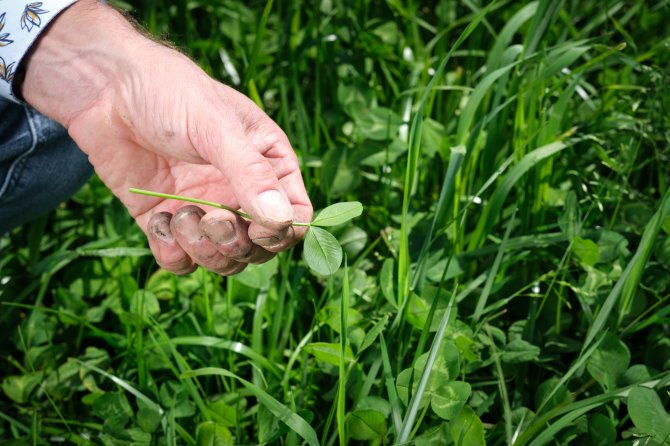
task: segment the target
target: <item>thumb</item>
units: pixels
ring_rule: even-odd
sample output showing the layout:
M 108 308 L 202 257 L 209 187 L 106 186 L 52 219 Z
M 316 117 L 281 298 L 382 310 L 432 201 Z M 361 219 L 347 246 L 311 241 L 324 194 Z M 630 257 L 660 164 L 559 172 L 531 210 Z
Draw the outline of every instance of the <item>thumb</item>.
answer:
M 237 144 L 232 144 L 228 147 L 239 147 L 233 153 L 229 153 L 225 165 L 220 168 L 228 181 L 237 199 L 240 206 L 245 212 L 249 213 L 257 224 L 271 230 L 280 230 L 290 226 L 294 218 L 294 214 L 291 202 L 280 182 L 277 174 L 266 154 L 256 148 L 247 142 L 238 141 Z

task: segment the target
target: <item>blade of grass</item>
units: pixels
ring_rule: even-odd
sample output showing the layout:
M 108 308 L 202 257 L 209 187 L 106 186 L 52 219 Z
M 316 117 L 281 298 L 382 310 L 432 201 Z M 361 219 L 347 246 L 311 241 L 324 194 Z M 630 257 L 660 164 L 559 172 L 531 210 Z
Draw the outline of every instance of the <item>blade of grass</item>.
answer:
M 380 333 L 380 349 L 383 363 L 385 383 L 389 399 L 392 409 L 392 420 L 396 437 L 399 437 L 402 424 L 402 415 L 401 402 L 396 389 L 386 344 L 383 333 Z
M 99 368 L 93 365 L 80 360 L 76 359 L 77 363 L 81 366 L 97 373 L 109 379 L 113 382 L 118 385 L 148 406 L 157 411 L 161 416 L 165 413 L 161 406 L 136 389 L 126 381 Z
M 426 272 L 426 263 L 428 256 L 428 251 L 433 241 L 435 230 L 439 227 L 444 224 L 444 219 L 452 201 L 456 178 L 465 157 L 465 146 L 459 146 L 451 149 L 451 154 L 445 176 L 441 187 L 440 194 L 435 212 L 430 228 L 426 234 L 421 250 L 418 257 L 418 263 L 411 287 L 412 290 L 419 289 L 422 287 Z
M 553 409 L 532 423 L 529 427 L 517 440 L 513 446 L 525 446 L 535 435 L 538 431 L 553 419 L 565 414 L 569 414 L 587 407 L 595 408 L 600 407 L 612 401 L 626 398 L 631 389 L 638 386 L 643 386 L 655 389 L 661 389 L 670 385 L 670 372 L 664 372 L 643 383 L 637 383 L 615 390 L 560 406 Z
M 182 378 L 190 378 L 204 376 L 222 376 L 234 379 L 241 383 L 248 391 L 256 397 L 261 404 L 262 404 L 280 420 L 295 432 L 311 446 L 319 446 L 319 442 L 316 434 L 313 428 L 303 418 L 260 388 L 252 383 L 225 369 L 213 367 L 208 367 L 199 369 L 187 371 L 181 374 Z
M 511 445 L 513 436 L 512 421 L 512 412 L 508 393 L 503 370 L 500 358 L 500 353 L 498 350 L 488 324 L 485 324 L 485 328 L 487 332 L 489 345 L 492 351 L 491 355 L 494 361 L 497 379 L 497 382 L 503 407 L 503 415 L 505 426 L 505 432 L 507 444 Z
M 623 296 L 622 304 L 618 320 L 618 326 L 620 325 L 628 304 L 639 284 L 645 266 L 654 248 L 655 241 L 663 223 L 670 215 L 670 188 L 665 194 L 656 212 L 646 226 L 638 248 L 605 301 L 588 331 L 582 347 L 582 352 L 589 348 L 597 334 L 601 332 L 619 300 Z
M 174 345 L 181 346 L 198 346 L 212 348 L 223 349 L 237 353 L 247 357 L 259 368 L 269 371 L 277 377 L 281 377 L 281 370 L 274 364 L 269 361 L 262 355 L 243 343 L 209 336 L 184 336 L 171 338 L 170 342 Z
M 526 172 L 543 160 L 567 148 L 568 144 L 558 141 L 539 148 L 525 155 L 507 174 L 501 184 L 495 191 L 483 213 L 474 232 L 472 234 L 470 242 L 470 250 L 480 247 L 500 214 L 505 201 L 512 188 Z
M 337 421 L 339 441 L 340 446 L 346 446 L 347 441 L 345 421 L 345 414 L 346 410 L 345 403 L 346 383 L 347 379 L 346 372 L 346 350 L 348 338 L 348 323 L 349 301 L 349 284 L 347 260 L 345 253 L 344 263 L 342 296 L 340 312 L 341 312 L 340 352 L 339 365 L 338 369 L 339 373 L 337 401 Z
M 567 426 L 573 425 L 574 421 L 578 418 L 592 410 L 602 405 L 602 403 L 594 403 L 574 410 L 565 415 L 552 424 L 533 440 L 530 444 L 530 446 L 542 446 L 555 439 L 556 434 Z
M 258 62 L 260 50 L 262 46 L 269 16 L 273 5 L 273 0 L 268 0 L 258 23 L 252 51 L 249 57 L 247 69 L 245 70 L 244 77 L 245 83 L 249 84 L 254 78 L 256 66 Z
M 421 400 L 426 389 L 431 375 L 433 366 L 440 351 L 446 330 L 451 314 L 457 291 L 457 287 L 455 287 L 450 298 L 448 305 L 445 311 L 428 353 L 428 356 L 425 367 L 421 375 L 417 389 L 409 402 L 407 413 L 405 414 L 398 438 L 398 443 L 403 444 L 407 442 L 414 427 L 416 418 L 420 407 Z
M 421 97 L 417 104 L 417 110 L 412 120 L 409 135 L 409 149 L 404 181 L 401 222 L 400 248 L 398 259 L 398 303 L 401 307 L 409 294 L 409 268 L 411 260 L 409 250 L 409 214 L 410 202 L 415 190 L 416 175 L 421 154 L 420 145 L 425 106 L 438 80 L 442 78 L 448 62 L 452 55 L 476 28 L 495 2 L 493 1 L 479 12 L 467 26 L 442 60 L 440 64 L 423 92 Z
M 263 322 L 264 320 L 263 315 L 265 304 L 267 297 L 267 291 L 261 290 L 257 295 L 252 324 L 252 350 L 265 359 L 261 354 L 263 350 Z M 259 368 L 253 367 L 252 370 L 252 381 L 255 385 L 260 387 L 263 381 Z
M 536 412 L 536 416 L 542 413 L 542 410 L 548 401 L 549 402 L 555 393 L 571 379 L 584 365 L 589 358 L 596 350 L 604 338 L 606 332 L 603 332 L 601 335 L 586 352 L 578 357 L 568 370 L 561 378 L 554 387 L 551 392 L 544 397 L 544 400 L 538 408 Z
M 536 14 L 538 6 L 538 1 L 532 1 L 516 12 L 514 16 L 508 20 L 496 39 L 494 44 L 490 51 L 486 64 L 487 71 L 491 72 L 500 67 L 500 59 L 504 51 L 512 41 L 514 36 L 521 26 Z
M 491 292 L 495 278 L 496 277 L 504 255 L 511 232 L 515 225 L 515 218 L 517 210 L 516 207 L 508 223 L 507 228 L 492 266 L 488 273 L 487 279 L 484 287 L 478 299 L 472 318 L 474 323 L 478 323 L 480 320 L 485 307 Z

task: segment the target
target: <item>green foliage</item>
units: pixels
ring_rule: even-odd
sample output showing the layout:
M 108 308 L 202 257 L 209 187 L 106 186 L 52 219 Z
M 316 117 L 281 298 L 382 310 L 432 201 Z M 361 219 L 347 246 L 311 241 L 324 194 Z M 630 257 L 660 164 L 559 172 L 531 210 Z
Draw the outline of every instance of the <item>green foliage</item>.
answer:
M 664 406 L 657 393 L 652 389 L 644 387 L 634 387 L 630 392 L 627 399 L 628 412 L 636 428 L 644 435 L 649 437 L 659 444 L 663 444 L 670 439 L 670 415 L 665 411 Z
M 325 276 L 334 274 L 339 268 L 343 259 L 342 249 L 336 238 L 329 232 L 319 227 L 310 227 L 305 237 L 305 247 L 303 253 L 306 263 L 318 274 Z
M 387 2 L 262 1 L 117 2 L 156 35 L 171 38 L 210 74 L 248 95 L 282 126 L 297 153 L 315 214 L 302 245 L 228 279 L 202 271 L 179 278 L 156 267 L 141 231 L 97 177 L 46 217 L 0 237 L 0 325 L 5 335 L 0 340 L 0 444 L 154 445 L 297 444 L 535 445 L 667 444 L 670 433 L 668 387 L 670 383 L 670 132 L 670 63 L 667 2 L 581 0 Z

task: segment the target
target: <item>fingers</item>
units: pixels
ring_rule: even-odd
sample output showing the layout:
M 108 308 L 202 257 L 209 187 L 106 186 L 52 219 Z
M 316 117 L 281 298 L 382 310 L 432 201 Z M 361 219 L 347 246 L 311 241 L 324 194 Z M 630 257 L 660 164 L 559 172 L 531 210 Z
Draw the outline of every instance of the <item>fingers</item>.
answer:
M 149 244 L 156 260 L 161 267 L 178 275 L 187 274 L 192 272 L 197 268 L 194 263 L 177 242 L 172 232 L 170 225 L 173 215 L 167 212 L 160 212 L 151 217 L 147 225 L 147 232 Z
M 236 214 L 225 210 L 217 209 L 206 214 L 200 222 L 200 228 L 201 232 L 216 248 L 223 256 L 245 263 L 261 263 L 272 257 L 272 253 L 270 253 L 253 244 L 248 234 L 248 223 Z
M 195 264 L 200 265 L 211 271 L 224 275 L 228 275 L 233 274 L 242 270 L 244 266 L 230 258 L 224 256 L 218 251 L 216 246 L 207 239 L 202 233 L 199 226 L 201 220 L 205 213 L 202 209 L 196 206 L 189 205 L 181 208 L 176 212 L 171 221 L 170 228 L 176 240 Z
M 230 186 L 241 209 L 252 216 L 254 231 L 250 234 L 252 241 L 263 247 L 290 246 L 304 234 L 303 230 L 288 230 L 292 223 L 302 218 L 307 223 L 311 217 L 311 205 L 300 173 L 298 160 L 286 136 L 279 126 L 250 100 L 232 89 L 223 86 L 216 90 L 223 105 L 220 113 L 209 113 L 198 121 L 198 129 L 209 137 L 194 139 L 198 153 L 221 171 Z M 218 118 L 233 103 L 239 121 L 234 125 Z
M 208 213 L 196 206 L 189 205 L 178 209 L 174 214 L 163 212 L 157 213 L 149 219 L 147 230 L 150 246 L 159 265 L 163 268 L 176 274 L 187 274 L 195 270 L 198 265 L 221 275 L 233 275 L 242 271 L 248 263 L 262 263 L 272 258 L 274 254 L 252 243 L 248 235 L 248 223 L 232 212 L 218 209 Z
M 247 144 L 239 149 L 232 157 L 232 162 L 227 171 L 226 175 L 241 208 L 251 215 L 256 223 L 261 225 L 278 237 L 282 237 L 282 233 L 290 226 L 294 218 L 293 208 L 285 192 L 282 187 L 272 166 L 262 153 Z

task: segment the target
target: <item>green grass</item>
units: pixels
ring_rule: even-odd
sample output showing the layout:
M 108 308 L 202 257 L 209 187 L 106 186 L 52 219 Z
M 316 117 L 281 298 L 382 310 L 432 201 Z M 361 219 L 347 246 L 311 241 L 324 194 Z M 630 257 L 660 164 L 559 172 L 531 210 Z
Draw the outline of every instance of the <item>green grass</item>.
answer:
M 364 215 L 331 230 L 343 247 L 346 267 L 327 279 L 310 273 L 301 246 L 229 279 L 202 271 L 180 278 L 156 268 L 142 234 L 120 204 L 95 177 L 69 201 L 41 219 L 0 238 L 0 325 L 5 335 L 0 342 L 0 445 L 49 444 L 105 445 L 473 445 L 670 445 L 670 191 L 670 33 L 667 29 L 669 1 L 415 1 L 149 1 L 120 3 L 154 34 L 170 38 L 212 75 L 246 93 L 283 127 L 299 156 L 308 190 L 316 210 L 340 201 L 361 201 Z

